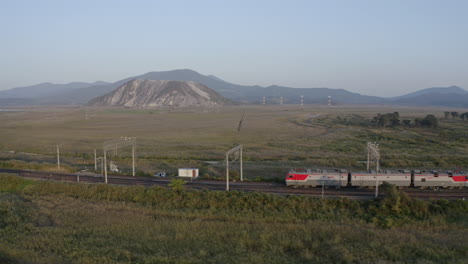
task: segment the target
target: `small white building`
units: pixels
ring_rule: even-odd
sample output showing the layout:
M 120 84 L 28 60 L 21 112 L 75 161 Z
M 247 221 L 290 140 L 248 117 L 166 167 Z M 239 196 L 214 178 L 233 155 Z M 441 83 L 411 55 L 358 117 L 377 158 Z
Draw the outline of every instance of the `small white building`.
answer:
M 199 175 L 199 169 L 197 168 L 179 168 L 178 171 L 178 176 L 181 177 L 197 178 Z

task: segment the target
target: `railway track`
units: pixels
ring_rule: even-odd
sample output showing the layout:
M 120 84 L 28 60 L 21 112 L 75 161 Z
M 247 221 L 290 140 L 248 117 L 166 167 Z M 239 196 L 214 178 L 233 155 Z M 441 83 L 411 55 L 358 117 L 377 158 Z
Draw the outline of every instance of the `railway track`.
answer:
M 318 197 L 335 198 L 346 198 L 363 200 L 364 199 L 373 199 L 375 195 L 375 191 L 371 189 L 349 188 L 325 188 L 322 195 L 322 188 L 302 188 L 294 189 L 278 183 L 256 182 L 230 182 L 230 190 L 250 192 L 260 192 L 284 195 L 302 195 Z M 76 183 L 88 183 L 92 184 L 99 183 L 104 183 L 104 177 L 97 175 L 72 174 L 33 171 L 6 169 L 0 169 L 0 172 L 12 173 L 27 178 Z M 424 190 L 408 188 L 404 188 L 403 191 L 412 197 L 420 199 L 447 199 L 451 200 L 458 199 L 468 199 L 468 189 L 444 189 Z M 157 178 L 137 177 L 114 175 L 108 175 L 108 184 L 129 186 L 132 185 L 139 185 L 147 187 L 156 186 L 167 186 L 172 180 L 167 178 Z M 190 189 L 220 191 L 225 190 L 226 186 L 226 181 L 204 180 L 187 181 L 185 186 Z

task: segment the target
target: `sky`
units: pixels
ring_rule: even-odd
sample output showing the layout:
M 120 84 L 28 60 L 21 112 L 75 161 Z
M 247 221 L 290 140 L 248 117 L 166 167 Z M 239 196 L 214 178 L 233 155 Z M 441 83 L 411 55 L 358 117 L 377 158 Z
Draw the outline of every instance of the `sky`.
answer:
M 152 71 L 163 71 L 177 69 L 191 69 L 205 75 L 212 74 L 229 82 L 245 85 L 277 85 L 301 88 L 327 87 L 340 88 L 367 95 L 395 96 L 430 87 L 442 87 L 455 85 L 468 89 L 468 1 L 462 0 L 303 0 L 238 0 L 214 1 L 204 0 L 188 1 L 174 0 L 170 1 L 68 0 L 0 0 L 0 90 L 46 82 L 65 83 L 76 81 L 91 82 L 100 80 L 110 82 Z

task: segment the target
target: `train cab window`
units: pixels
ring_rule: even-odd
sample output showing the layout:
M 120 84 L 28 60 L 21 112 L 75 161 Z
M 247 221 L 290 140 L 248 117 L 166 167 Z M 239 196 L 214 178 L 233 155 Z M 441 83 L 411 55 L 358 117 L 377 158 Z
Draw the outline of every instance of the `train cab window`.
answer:
M 438 175 L 439 177 L 438 172 L 435 172 L 433 173 L 434 177 L 438 177 Z
M 293 175 L 290 175 L 287 177 L 292 178 L 293 178 Z
M 453 173 L 451 172 L 449 172 L 448 175 L 449 177 L 453 177 Z

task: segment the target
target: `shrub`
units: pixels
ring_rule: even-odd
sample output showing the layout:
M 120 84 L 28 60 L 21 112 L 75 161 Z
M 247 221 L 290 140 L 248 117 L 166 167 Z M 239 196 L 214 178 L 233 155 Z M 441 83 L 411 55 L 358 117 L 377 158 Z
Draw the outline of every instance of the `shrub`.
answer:
M 184 180 L 180 179 L 173 179 L 169 184 L 169 186 L 172 190 L 180 193 L 181 192 L 185 189 L 184 185 L 187 183 Z

